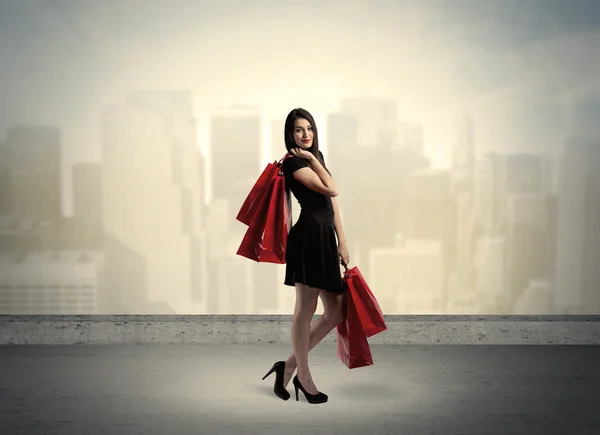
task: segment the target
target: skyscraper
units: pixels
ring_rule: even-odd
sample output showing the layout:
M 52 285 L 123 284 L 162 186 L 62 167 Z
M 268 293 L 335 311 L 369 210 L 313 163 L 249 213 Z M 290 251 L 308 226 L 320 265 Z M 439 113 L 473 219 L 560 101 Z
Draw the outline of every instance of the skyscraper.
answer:
M 229 200 L 232 209 L 237 211 L 248 193 L 248 183 L 257 180 L 261 166 L 261 139 L 261 121 L 260 114 L 257 109 L 245 106 L 236 106 L 232 107 L 215 109 L 212 114 L 210 125 L 211 137 L 210 164 L 212 176 L 212 198 Z
M 199 271 L 207 272 L 197 241 L 203 236 L 201 227 L 203 203 L 199 151 L 196 141 L 196 124 L 192 114 L 191 94 L 184 92 L 139 92 L 130 93 L 123 103 L 109 106 L 103 114 L 103 175 L 102 180 L 103 192 L 104 222 L 108 237 L 112 238 L 110 245 L 121 247 L 112 253 L 107 251 L 109 257 L 117 252 L 130 252 L 130 257 L 137 255 L 146 263 L 141 267 L 146 294 L 122 300 L 127 309 L 136 309 L 130 304 L 159 303 L 168 304 L 176 313 L 196 313 L 202 310 L 202 280 L 197 279 Z M 107 262 L 118 267 L 119 262 L 113 262 L 110 257 Z M 113 277 L 122 275 L 123 271 L 114 271 Z
M 414 152 L 416 155 L 423 155 L 424 149 L 424 133 L 422 125 L 418 123 L 404 122 L 399 122 L 398 125 L 399 145 Z
M 98 228 L 102 227 L 103 208 L 102 193 L 102 167 L 100 163 L 92 162 L 87 163 L 78 163 L 74 165 L 73 170 L 72 184 L 73 188 L 73 211 L 74 217 Z
M 10 196 L 9 183 L 10 175 L 8 170 L 9 168 L 8 159 L 7 146 L 5 142 L 0 142 L 0 215 L 8 214 L 10 211 Z
M 507 200 L 507 216 L 506 235 L 507 247 L 506 264 L 507 278 L 506 285 L 507 301 L 512 310 L 532 279 L 548 278 L 551 253 L 552 234 L 548 232 L 548 225 L 550 221 L 548 214 L 550 208 L 548 198 L 542 195 L 530 194 L 509 194 Z
M 477 301 L 476 312 L 483 314 L 508 314 L 503 309 L 507 304 L 508 296 L 505 291 L 505 283 L 506 279 L 505 270 L 505 241 L 503 237 L 487 236 L 482 236 L 477 239 L 475 251 L 474 265 L 476 273 L 475 282 Z
M 474 141 L 473 123 L 469 116 L 459 123 L 458 135 L 452 151 L 452 165 L 454 170 L 470 174 L 474 169 L 475 154 Z
M 398 126 L 397 121 L 397 102 L 392 99 L 372 97 L 374 98 L 344 98 L 340 100 L 340 113 L 356 116 L 357 122 L 357 130 L 356 141 L 359 146 L 373 146 L 378 144 L 381 131 L 387 131 Z
M 512 154 L 486 153 L 481 160 L 476 171 L 476 200 L 480 217 L 484 226 L 497 230 L 502 228 L 505 224 L 507 213 L 507 194 L 527 194 L 548 195 L 551 190 L 551 160 L 549 156 L 541 154 L 518 153 Z
M 407 237 L 417 239 L 431 239 L 439 241 L 441 248 L 441 259 L 444 271 L 452 270 L 454 266 L 456 239 L 456 201 L 451 191 L 450 178 L 450 172 L 441 170 L 424 170 L 412 174 L 408 180 L 409 188 L 407 205 L 409 210 L 408 225 L 405 232 Z M 446 290 L 446 274 L 443 279 L 444 285 L 442 289 Z
M 25 217 L 54 221 L 58 220 L 62 215 L 61 157 L 60 130 L 54 127 L 38 126 L 17 126 L 8 130 L 7 138 L 0 152 L 0 156 L 4 163 L 0 168 L 0 198 L 2 211 Z
M 326 138 L 328 152 L 326 158 L 332 174 L 340 174 L 343 168 L 342 159 L 347 150 L 352 150 L 358 146 L 358 130 L 357 117 L 351 114 L 337 113 L 329 113 L 327 116 L 327 134 Z M 321 137 L 321 141 L 324 139 Z
M 567 144 L 560 170 L 560 189 L 558 201 L 555 294 L 555 307 L 563 313 L 592 314 L 600 313 L 600 269 L 597 262 L 600 257 L 600 177 L 600 142 L 596 140 L 572 140 Z

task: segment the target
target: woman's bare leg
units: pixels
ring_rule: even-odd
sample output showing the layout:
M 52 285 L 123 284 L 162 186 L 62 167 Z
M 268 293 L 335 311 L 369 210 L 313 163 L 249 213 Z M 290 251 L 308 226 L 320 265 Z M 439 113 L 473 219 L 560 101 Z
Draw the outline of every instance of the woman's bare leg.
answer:
M 322 315 L 310 325 L 310 332 L 308 349 L 307 354 L 311 350 L 328 335 L 331 330 L 344 320 L 345 314 L 343 310 L 343 294 L 339 294 L 320 290 L 319 293 L 324 307 L 324 311 Z M 285 362 L 284 386 L 287 386 L 297 367 L 297 360 L 294 351 Z M 299 379 L 302 380 L 299 374 Z
M 308 361 L 308 357 L 310 333 L 310 322 L 316 310 L 319 292 L 319 290 L 302 284 L 296 283 L 296 301 L 291 330 L 293 349 L 296 359 L 298 371 L 298 379 L 309 393 L 314 394 L 318 393 L 311 376 Z

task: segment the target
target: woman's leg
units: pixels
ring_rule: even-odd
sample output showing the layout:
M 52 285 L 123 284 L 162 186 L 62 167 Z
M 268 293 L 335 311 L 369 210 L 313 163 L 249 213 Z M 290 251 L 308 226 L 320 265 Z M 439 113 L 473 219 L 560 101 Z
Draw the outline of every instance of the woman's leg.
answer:
M 296 283 L 296 299 L 291 332 L 293 348 L 298 370 L 298 378 L 306 390 L 313 395 L 319 393 L 312 380 L 308 363 L 308 358 L 310 331 L 310 322 L 316 310 L 319 292 L 319 290 L 302 284 Z
M 330 331 L 345 319 L 343 300 L 343 294 L 328 292 L 324 290 L 320 290 L 319 295 L 322 301 L 324 307 L 324 311 L 322 315 L 310 325 L 310 331 L 308 351 L 311 350 L 328 335 Z M 297 360 L 294 351 L 285 362 L 284 386 L 288 386 L 287 385 L 297 367 Z

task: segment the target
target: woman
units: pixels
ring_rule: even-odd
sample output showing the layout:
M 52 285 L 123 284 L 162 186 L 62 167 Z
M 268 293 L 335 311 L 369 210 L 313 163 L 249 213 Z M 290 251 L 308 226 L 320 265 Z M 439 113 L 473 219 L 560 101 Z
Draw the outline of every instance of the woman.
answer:
M 285 388 L 297 367 L 298 372 L 293 381 L 297 401 L 299 388 L 309 403 L 325 403 L 328 396 L 318 390 L 311 375 L 308 363 L 308 352 L 345 318 L 343 300 L 344 290 L 339 263 L 348 266 L 349 256 L 335 197 L 338 193 L 337 186 L 326 167 L 323 156 L 319 150 L 317 129 L 314 119 L 308 111 L 297 107 L 288 114 L 284 129 L 285 145 L 290 155 L 282 164 L 282 171 L 286 180 L 286 187 L 291 190 L 301 206 L 299 219 L 289 232 L 287 244 L 285 284 L 296 288 L 296 300 L 291 330 L 293 351 L 286 361 L 277 361 L 264 378 L 276 371 L 274 391 L 282 400 L 288 400 L 290 396 Z M 323 300 L 324 314 L 311 325 L 319 297 Z

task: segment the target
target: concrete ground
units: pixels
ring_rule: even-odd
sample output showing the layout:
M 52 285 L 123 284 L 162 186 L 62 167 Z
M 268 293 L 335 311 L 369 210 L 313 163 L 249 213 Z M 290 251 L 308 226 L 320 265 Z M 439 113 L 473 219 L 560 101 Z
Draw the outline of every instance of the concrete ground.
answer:
M 579 435 L 600 433 L 600 346 L 441 346 L 372 345 L 374 366 L 349 370 L 337 359 L 335 344 L 322 343 L 309 354 L 316 386 L 329 395 L 329 403 L 309 405 L 300 392 L 300 401 L 296 402 L 292 385 L 287 385 L 292 398 L 284 402 L 272 393 L 274 375 L 262 381 L 262 377 L 277 359 L 285 359 L 292 348 L 288 345 L 192 345 L 0 346 L 0 435 L 28 434 L 128 434 L 352 434 L 544 434 Z

